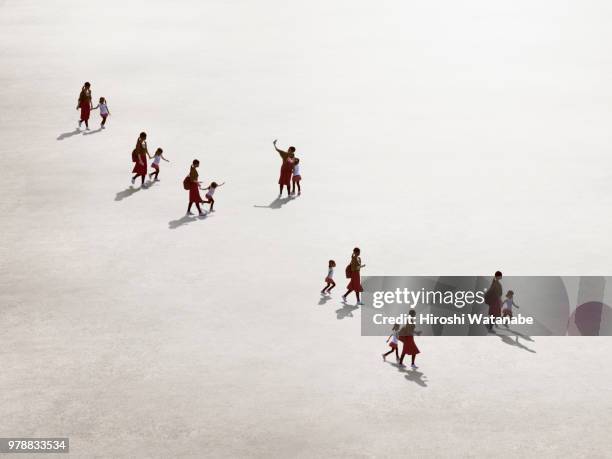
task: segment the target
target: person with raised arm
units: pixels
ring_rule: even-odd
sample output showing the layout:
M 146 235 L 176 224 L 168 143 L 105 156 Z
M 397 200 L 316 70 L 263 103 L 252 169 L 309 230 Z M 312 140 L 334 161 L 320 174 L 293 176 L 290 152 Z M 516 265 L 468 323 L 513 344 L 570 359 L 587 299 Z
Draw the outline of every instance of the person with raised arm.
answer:
M 210 205 L 209 212 L 214 212 L 213 205 L 214 207 L 215 200 L 213 196 L 217 188 L 220 187 L 225 184 L 225 182 L 218 184 L 218 183 L 214 181 L 207 187 L 201 189 L 207 191 L 205 195 L 206 200 L 202 202 L 211 204 Z
M 287 151 L 283 151 L 276 146 L 278 140 L 274 140 L 273 143 L 275 149 L 279 154 L 282 160 L 282 165 L 281 165 L 279 181 L 278 180 L 279 188 L 279 199 L 282 195 L 283 189 L 286 185 L 287 191 L 287 195 L 290 196 L 290 191 L 291 181 L 293 170 L 293 158 L 294 158 L 296 149 L 292 146 L 289 147 Z

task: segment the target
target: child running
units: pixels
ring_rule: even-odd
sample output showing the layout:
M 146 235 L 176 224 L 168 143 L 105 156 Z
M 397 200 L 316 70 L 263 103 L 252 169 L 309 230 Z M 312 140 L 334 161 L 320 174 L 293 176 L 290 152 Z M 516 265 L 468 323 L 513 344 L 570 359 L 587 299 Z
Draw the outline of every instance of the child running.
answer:
M 154 175 L 154 181 L 159 181 L 158 176 L 160 171 L 159 166 L 160 161 L 163 160 L 167 162 L 170 162 L 163 155 L 163 149 L 161 148 L 157 148 L 152 159 L 153 159 L 151 166 L 154 170 L 155 171 L 151 173 L 150 172 L 149 177 L 151 180 Z
M 292 185 L 292 189 L 291 194 L 295 196 L 295 189 L 297 185 L 298 191 L 298 195 L 301 195 L 301 187 L 300 183 L 301 181 L 300 164 L 300 159 L 296 157 L 293 161 L 293 170 Z
M 206 200 L 201 202 L 206 203 L 210 203 L 210 207 L 209 211 L 214 212 L 213 208 L 215 201 L 213 197 L 214 194 L 217 188 L 224 185 L 226 183 L 224 182 L 218 185 L 217 183 L 213 181 L 207 188 L 203 188 L 203 190 L 208 190 L 205 196 Z
M 386 357 L 395 351 L 396 361 L 399 361 L 398 345 L 399 333 L 400 328 L 398 324 L 394 324 L 391 335 L 387 338 L 386 342 L 387 342 L 391 349 L 387 352 L 382 354 L 383 361 L 386 361 Z
M 329 260 L 328 267 L 328 273 L 325 279 L 326 285 L 322 291 L 321 290 L 321 294 L 330 294 L 331 290 L 336 286 L 336 284 L 333 279 L 334 271 L 335 266 L 336 268 L 336 262 L 333 260 Z
M 519 306 L 515 303 L 514 304 L 513 297 L 514 293 L 512 290 L 508 290 L 506 296 L 506 300 L 503 302 L 502 307 L 502 317 L 506 317 L 507 316 L 511 318 L 512 318 L 513 314 L 512 311 L 512 307 L 516 307 L 518 310 Z M 507 323 L 505 327 L 508 327 Z
M 92 110 L 98 109 L 98 107 L 100 111 L 100 115 L 102 119 L 100 127 L 101 129 L 105 129 L 105 125 L 107 117 L 111 114 L 108 108 L 106 100 L 104 97 L 100 97 L 98 106 L 92 108 Z

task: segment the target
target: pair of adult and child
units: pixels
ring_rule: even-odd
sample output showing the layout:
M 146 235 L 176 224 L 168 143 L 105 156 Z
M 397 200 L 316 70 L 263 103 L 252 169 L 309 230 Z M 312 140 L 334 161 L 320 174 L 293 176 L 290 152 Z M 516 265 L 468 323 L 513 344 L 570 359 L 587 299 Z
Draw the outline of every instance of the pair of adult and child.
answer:
M 147 174 L 147 159 L 152 159 L 151 167 L 155 170 L 149 174 L 149 178 L 159 182 L 160 164 L 161 160 L 168 162 L 170 161 L 163 156 L 163 148 L 158 148 L 153 156 L 149 155 L 147 143 L 147 136 L 146 132 L 141 132 L 137 140 L 135 148 L 132 153 L 132 160 L 134 163 L 132 181 L 132 185 L 139 176 L 141 180 L 141 186 L 145 186 L 144 181 Z M 187 214 L 191 215 L 192 204 L 196 204 L 200 216 L 205 215 L 200 206 L 201 203 L 209 203 L 210 207 L 209 211 L 213 213 L 215 200 L 213 196 L 217 188 L 225 183 L 218 184 L 214 181 L 207 188 L 201 188 L 201 183 L 199 180 L 199 174 L 197 170 L 200 164 L 199 160 L 195 159 L 192 163 L 189 174 L 185 179 L 183 183 L 185 189 L 189 191 L 189 201 Z M 202 199 L 199 193 L 200 189 L 207 191 L 205 196 L 207 200 Z
M 507 291 L 505 300 L 502 300 L 503 292 L 503 288 L 501 282 L 503 275 L 501 271 L 496 271 L 494 277 L 490 286 L 485 293 L 485 302 L 489 307 L 488 312 L 489 316 L 498 317 L 512 317 L 513 313 L 512 310 L 513 307 L 520 308 L 514 301 L 514 292 L 511 290 Z M 493 331 L 494 324 L 487 324 L 486 327 L 490 333 Z
M 145 132 L 141 132 L 137 140 L 136 145 L 132 153 L 132 162 L 135 164 L 132 171 L 133 175 L 130 183 L 134 184 L 137 178 L 141 177 L 141 186 L 145 187 L 145 178 L 147 174 L 147 158 L 152 160 L 151 166 L 154 170 L 149 174 L 149 178 L 159 182 L 160 164 L 161 160 L 168 162 L 170 161 L 164 157 L 162 148 L 157 148 L 157 149 L 152 157 L 148 152 L 147 139 L 147 135 Z
M 279 197 L 281 197 L 283 192 L 283 188 L 287 187 L 287 196 L 295 195 L 296 188 L 297 186 L 298 195 L 301 195 L 301 182 L 300 159 L 295 156 L 296 147 L 290 146 L 285 152 L 276 146 L 278 140 L 274 140 L 273 145 L 275 149 L 281 157 L 282 162 L 278 184 L 279 184 Z
M 421 353 L 414 340 L 415 328 L 415 323 L 406 323 L 401 329 L 398 323 L 393 326 L 391 334 L 387 339 L 387 343 L 391 349 L 387 352 L 382 354 L 383 359 L 385 362 L 387 356 L 394 352 L 396 357 L 396 360 L 400 366 L 404 366 L 404 359 L 406 355 L 411 355 L 411 368 L 415 369 L 419 368 L 415 364 L 416 355 Z M 414 309 L 410 309 L 409 316 L 413 318 L 416 317 L 416 313 Z M 402 344 L 402 352 L 400 357 L 398 350 L 398 344 L 401 340 Z
M 187 215 L 192 215 L 191 209 L 193 204 L 195 204 L 200 216 L 204 216 L 206 215 L 202 210 L 200 204 L 205 203 L 209 203 L 210 205 L 209 211 L 214 212 L 213 206 L 215 202 L 214 195 L 217 188 L 224 185 L 225 182 L 219 184 L 216 182 L 211 182 L 209 186 L 205 188 L 201 188 L 201 183 L 199 180 L 199 175 L 198 170 L 200 163 L 199 159 L 194 159 L 190 168 L 189 175 L 185 177 L 183 182 L 184 188 L 189 191 L 189 202 L 187 211 Z M 200 190 L 207 191 L 205 195 L 206 200 L 203 200 L 200 195 Z
M 78 125 L 80 129 L 84 121 L 87 130 L 89 130 L 89 119 L 91 110 L 99 109 L 100 115 L 102 119 L 100 126 L 101 129 L 105 129 L 106 120 L 110 113 L 105 97 L 100 97 L 98 105 L 93 108 L 92 100 L 91 85 L 89 82 L 85 82 L 79 95 L 76 109 L 80 111 L 80 119 Z
M 351 280 L 347 286 L 347 292 L 342 297 L 342 301 L 346 302 L 347 297 L 350 293 L 355 292 L 358 305 L 363 305 L 360 295 L 363 290 L 360 278 L 360 270 L 365 267 L 360 258 L 360 248 L 357 247 L 353 249 L 350 262 L 345 271 L 346 277 Z M 324 295 L 330 294 L 331 290 L 337 285 L 333 279 L 336 262 L 333 260 L 329 260 L 328 265 L 328 273 L 324 280 L 326 284 L 321 293 Z

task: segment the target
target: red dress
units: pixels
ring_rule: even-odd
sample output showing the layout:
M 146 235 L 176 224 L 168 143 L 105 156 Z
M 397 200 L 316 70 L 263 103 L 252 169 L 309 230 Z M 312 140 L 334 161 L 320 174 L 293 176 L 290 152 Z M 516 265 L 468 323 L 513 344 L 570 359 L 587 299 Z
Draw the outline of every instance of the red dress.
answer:
M 402 354 L 414 355 L 420 353 L 420 351 L 416 345 L 414 339 L 414 337 L 410 335 L 411 336 L 400 336 L 400 341 L 402 341 L 403 345 Z
M 347 287 L 348 290 L 352 290 L 358 292 L 363 292 L 363 288 L 360 281 L 360 272 L 358 271 L 351 271 L 351 276 L 350 281 Z
M 196 182 L 191 182 L 189 192 L 189 200 L 190 202 L 199 203 L 203 202 L 199 192 L 199 184 Z
M 132 172 L 135 174 L 144 176 L 147 172 L 147 159 L 146 152 L 142 151 L 138 154 L 138 160 L 134 163 L 134 167 Z
M 289 158 L 284 159 L 280 170 L 279 185 L 284 185 L 289 186 L 291 181 L 292 174 L 293 168 L 293 161 Z
M 497 317 L 501 316 L 501 309 L 502 303 L 501 298 L 495 298 L 489 306 L 489 315 L 492 316 Z
M 90 103 L 87 101 L 81 101 L 80 104 L 80 119 L 84 121 L 88 121 L 90 117 Z
M 84 121 L 88 121 L 90 116 L 91 102 L 91 91 L 83 89 L 79 96 L 80 119 Z

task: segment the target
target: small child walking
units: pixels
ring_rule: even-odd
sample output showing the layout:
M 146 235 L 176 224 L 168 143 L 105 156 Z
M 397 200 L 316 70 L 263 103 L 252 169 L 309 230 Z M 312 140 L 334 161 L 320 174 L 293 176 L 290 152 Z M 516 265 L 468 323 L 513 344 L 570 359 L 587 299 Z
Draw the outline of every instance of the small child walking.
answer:
M 391 334 L 386 341 L 391 349 L 387 352 L 382 354 L 383 361 L 386 361 L 386 357 L 395 351 L 396 361 L 400 359 L 398 351 L 399 331 L 399 324 L 395 324 L 392 329 L 392 333 Z
M 291 194 L 294 195 L 296 186 L 297 186 L 298 191 L 298 195 L 301 195 L 301 186 L 300 184 L 301 180 L 300 163 L 300 159 L 296 157 L 293 161 L 293 170 L 292 185 L 292 189 Z
M 152 179 L 154 175 L 154 181 L 159 181 L 158 177 L 160 170 L 159 165 L 161 160 L 163 160 L 167 162 L 170 162 L 163 155 L 163 149 L 161 148 L 157 148 L 152 159 L 153 159 L 151 166 L 154 170 L 155 171 L 149 174 L 149 178 Z
M 100 97 L 99 102 L 97 106 L 93 108 L 94 110 L 99 108 L 100 112 L 100 115 L 102 119 L 101 124 L 101 129 L 105 129 L 105 125 L 107 117 L 110 115 L 110 111 L 109 111 L 105 97 Z
M 210 203 L 210 207 L 209 211 L 214 212 L 213 208 L 215 201 L 213 197 L 214 194 L 217 188 L 224 185 L 226 183 L 224 182 L 218 185 L 217 183 L 213 181 L 209 186 L 210 187 L 203 188 L 203 190 L 208 190 L 205 196 L 206 200 L 202 202 L 206 203 Z
M 325 279 L 326 285 L 322 291 L 321 290 L 321 294 L 329 294 L 331 291 L 336 285 L 336 284 L 333 279 L 334 273 L 334 269 L 336 266 L 336 262 L 333 260 L 329 260 L 328 265 L 328 273 Z
M 519 307 L 513 300 L 514 293 L 512 290 L 508 290 L 506 294 L 506 298 L 502 305 L 502 317 L 504 317 L 509 316 L 511 319 L 513 315 L 512 308 L 514 307 L 518 309 Z

